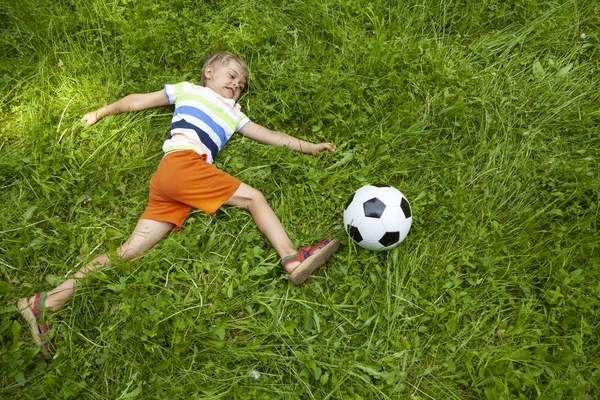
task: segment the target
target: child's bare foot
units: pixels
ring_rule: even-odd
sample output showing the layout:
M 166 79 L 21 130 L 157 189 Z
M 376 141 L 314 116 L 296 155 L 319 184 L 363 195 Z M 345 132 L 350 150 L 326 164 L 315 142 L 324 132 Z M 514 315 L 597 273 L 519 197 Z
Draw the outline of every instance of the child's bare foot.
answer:
M 18 310 L 22 316 L 29 325 L 34 341 L 40 348 L 40 354 L 47 359 L 52 359 L 50 352 L 52 345 L 51 341 L 48 335 L 50 328 L 47 324 L 39 320 L 42 312 L 39 307 L 44 307 L 44 303 L 46 294 L 45 292 L 39 293 L 30 298 L 23 298 L 18 301 Z
M 332 255 L 339 249 L 339 240 L 323 239 L 315 246 L 305 246 L 300 249 L 298 254 L 282 258 L 282 265 L 290 275 L 290 280 L 296 285 L 303 283 L 315 270 L 327 262 Z

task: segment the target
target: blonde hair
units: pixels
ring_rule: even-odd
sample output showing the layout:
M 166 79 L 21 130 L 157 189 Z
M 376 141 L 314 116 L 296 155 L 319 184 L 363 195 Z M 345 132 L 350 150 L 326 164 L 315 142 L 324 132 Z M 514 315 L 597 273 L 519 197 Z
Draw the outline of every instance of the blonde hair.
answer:
M 249 76 L 249 70 L 246 62 L 240 57 L 230 52 L 223 51 L 213 53 L 205 57 L 203 66 L 201 74 L 201 82 L 205 87 L 205 74 L 206 70 L 209 65 L 214 69 L 226 66 L 230 61 L 235 61 L 241 68 L 242 66 L 244 80 L 246 81 L 245 89 L 247 88 L 247 84 Z

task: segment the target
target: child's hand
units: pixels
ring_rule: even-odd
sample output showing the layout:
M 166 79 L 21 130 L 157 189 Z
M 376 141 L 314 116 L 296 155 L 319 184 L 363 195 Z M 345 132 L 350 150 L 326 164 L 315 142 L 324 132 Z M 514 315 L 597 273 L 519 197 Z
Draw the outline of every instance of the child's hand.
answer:
M 320 151 L 327 150 L 330 152 L 334 152 L 337 148 L 330 143 L 328 142 L 325 143 L 313 144 L 313 148 L 311 152 L 315 157 Z
M 85 114 L 82 118 L 82 121 L 86 123 L 88 125 L 92 125 L 96 123 L 99 120 L 97 111 L 92 111 L 94 112 L 89 112 Z

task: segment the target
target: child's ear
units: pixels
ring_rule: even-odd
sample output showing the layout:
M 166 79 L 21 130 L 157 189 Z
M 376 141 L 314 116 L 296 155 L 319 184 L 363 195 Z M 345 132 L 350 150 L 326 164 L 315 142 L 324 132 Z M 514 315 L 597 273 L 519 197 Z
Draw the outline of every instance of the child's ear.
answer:
M 212 78 L 213 70 L 211 65 L 208 65 L 205 70 L 205 74 L 204 78 L 207 79 L 208 79 Z

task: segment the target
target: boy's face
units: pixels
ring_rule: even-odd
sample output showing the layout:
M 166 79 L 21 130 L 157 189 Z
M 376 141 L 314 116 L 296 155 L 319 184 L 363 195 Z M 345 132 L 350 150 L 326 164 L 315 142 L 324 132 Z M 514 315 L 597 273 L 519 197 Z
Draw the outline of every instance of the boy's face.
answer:
M 244 77 L 244 70 L 235 60 L 230 60 L 228 64 L 214 68 L 210 65 L 208 65 L 205 71 L 205 86 L 211 89 L 222 96 L 237 101 L 246 87 L 246 81 Z

